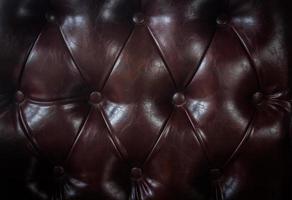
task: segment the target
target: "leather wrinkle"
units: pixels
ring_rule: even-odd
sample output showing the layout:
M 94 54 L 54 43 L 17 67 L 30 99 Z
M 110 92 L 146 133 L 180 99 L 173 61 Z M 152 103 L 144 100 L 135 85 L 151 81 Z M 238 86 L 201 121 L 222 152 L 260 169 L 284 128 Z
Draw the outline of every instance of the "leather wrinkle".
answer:
M 25 100 L 28 102 L 34 104 L 45 106 L 60 105 L 64 105 L 72 103 L 81 102 L 88 99 L 88 97 L 83 95 L 84 96 L 78 96 L 67 98 L 60 98 L 47 100 L 39 99 L 34 97 L 30 97 Z

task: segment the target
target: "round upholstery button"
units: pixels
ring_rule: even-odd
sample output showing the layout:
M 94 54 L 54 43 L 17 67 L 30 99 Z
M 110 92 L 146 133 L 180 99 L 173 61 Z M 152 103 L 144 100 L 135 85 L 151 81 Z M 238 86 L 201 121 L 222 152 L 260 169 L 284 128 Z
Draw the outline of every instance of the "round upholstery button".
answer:
M 63 167 L 61 166 L 55 166 L 54 169 L 54 174 L 56 177 L 60 177 L 64 175 L 65 171 Z
M 223 15 L 218 16 L 216 20 L 216 23 L 219 25 L 224 25 L 228 23 L 229 19 L 227 15 L 225 14 L 221 14 Z
M 173 103 L 177 106 L 181 106 L 185 104 L 185 99 L 186 101 L 185 96 L 185 95 L 181 93 L 175 93 L 173 97 Z
M 222 173 L 220 169 L 211 169 L 210 172 L 210 178 L 214 180 L 218 180 L 222 175 Z
M 137 179 L 136 180 L 141 178 L 142 176 L 142 169 L 140 168 L 135 167 L 131 169 L 131 176 L 133 179 Z
M 252 96 L 254 104 L 258 105 L 261 104 L 264 99 L 264 94 L 260 92 L 256 92 L 255 94 L 254 92 L 253 98 Z
M 47 12 L 45 16 L 47 21 L 50 22 L 55 22 L 56 21 L 56 17 L 53 13 L 49 12 L 48 13 Z
M 25 98 L 25 97 L 22 91 L 17 91 L 15 95 L 15 100 L 19 103 L 21 103 Z
M 139 12 L 139 13 L 134 14 L 133 18 L 133 22 L 137 24 L 143 24 L 145 20 L 143 13 Z
M 97 104 L 101 102 L 102 98 L 102 96 L 100 92 L 95 91 L 91 93 L 89 99 L 89 101 L 93 104 Z

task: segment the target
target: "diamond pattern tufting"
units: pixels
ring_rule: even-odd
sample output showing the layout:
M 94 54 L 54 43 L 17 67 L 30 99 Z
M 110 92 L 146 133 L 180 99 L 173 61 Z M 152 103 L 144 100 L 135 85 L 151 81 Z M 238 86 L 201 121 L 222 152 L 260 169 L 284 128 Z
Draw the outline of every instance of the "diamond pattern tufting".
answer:
M 47 200 L 201 200 L 287 200 L 291 199 L 291 156 L 290 133 L 291 101 L 290 86 L 291 38 L 288 9 L 292 5 L 288 1 L 232 0 L 181 0 L 59 0 L 42 1 L 36 0 L 0 0 L 0 135 L 0 195 L 2 199 Z

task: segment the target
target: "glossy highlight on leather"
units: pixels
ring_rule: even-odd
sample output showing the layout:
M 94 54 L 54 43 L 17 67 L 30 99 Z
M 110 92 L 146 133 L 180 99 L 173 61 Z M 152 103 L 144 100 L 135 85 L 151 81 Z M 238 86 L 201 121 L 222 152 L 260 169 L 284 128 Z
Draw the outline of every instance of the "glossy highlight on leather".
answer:
M 291 95 L 292 32 L 291 13 L 292 4 L 286 0 L 90 0 L 0 0 L 0 199 L 7 200 L 229 200 L 292 200 Z

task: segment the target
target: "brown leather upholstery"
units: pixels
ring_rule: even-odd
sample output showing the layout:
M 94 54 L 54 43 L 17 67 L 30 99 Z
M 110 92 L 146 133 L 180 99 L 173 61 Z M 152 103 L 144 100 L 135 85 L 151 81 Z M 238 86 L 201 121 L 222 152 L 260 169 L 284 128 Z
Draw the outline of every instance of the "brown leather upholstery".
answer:
M 0 199 L 6 200 L 291 200 L 291 177 L 289 127 L 290 122 L 289 66 L 291 62 L 291 3 L 287 0 L 102 0 L 0 0 Z

